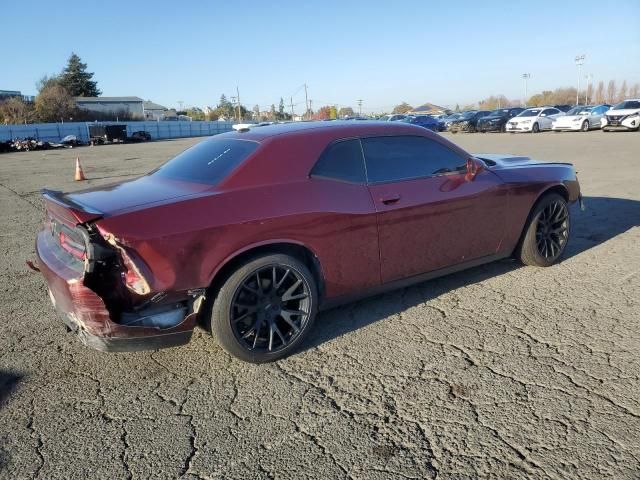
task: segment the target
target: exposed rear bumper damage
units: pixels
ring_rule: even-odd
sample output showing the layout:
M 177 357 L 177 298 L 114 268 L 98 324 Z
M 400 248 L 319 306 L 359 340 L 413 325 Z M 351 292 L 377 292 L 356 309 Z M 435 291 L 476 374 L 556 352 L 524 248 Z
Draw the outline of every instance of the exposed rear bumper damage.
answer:
M 103 283 L 111 265 L 102 265 L 102 271 L 87 267 L 89 262 L 73 262 L 55 243 L 51 234 L 45 229 L 38 234 L 36 241 L 37 266 L 47 282 L 52 302 L 68 328 L 76 333 L 85 345 L 103 351 L 115 352 L 149 350 L 181 345 L 189 342 L 196 323 L 198 312 L 204 301 L 204 290 L 200 290 L 179 295 L 150 294 L 148 298 L 142 297 L 133 299 L 106 282 L 108 288 L 96 289 L 91 283 Z M 91 275 L 100 275 L 96 279 Z

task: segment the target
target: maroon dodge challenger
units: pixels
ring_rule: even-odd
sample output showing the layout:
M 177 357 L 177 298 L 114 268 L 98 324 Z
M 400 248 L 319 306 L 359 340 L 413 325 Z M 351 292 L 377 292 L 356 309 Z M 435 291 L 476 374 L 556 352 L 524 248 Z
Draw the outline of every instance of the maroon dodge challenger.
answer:
M 38 267 L 47 281 L 52 302 L 67 324 L 86 345 L 105 351 L 154 349 L 188 343 L 197 323 L 206 326 L 231 355 L 255 363 L 276 360 L 294 351 L 309 332 L 319 309 L 514 255 L 526 265 L 550 266 L 559 260 L 568 242 L 570 227 L 569 204 L 581 199 L 578 180 L 571 164 L 538 162 L 525 157 L 484 154 L 472 155 L 438 135 L 418 126 L 393 122 L 303 122 L 246 128 L 205 139 L 141 178 L 72 193 L 43 190 L 46 212 L 45 224 L 36 241 Z

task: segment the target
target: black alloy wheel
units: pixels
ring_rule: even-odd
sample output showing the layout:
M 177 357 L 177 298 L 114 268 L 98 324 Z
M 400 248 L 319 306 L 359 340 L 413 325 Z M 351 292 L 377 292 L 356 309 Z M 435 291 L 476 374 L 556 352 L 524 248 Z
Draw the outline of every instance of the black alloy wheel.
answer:
M 528 222 L 523 232 L 522 238 L 515 252 L 515 256 L 526 265 L 542 267 L 548 267 L 558 262 L 565 250 L 570 236 L 570 213 L 566 199 L 556 192 L 547 194 L 538 201 L 530 213 Z
M 309 306 L 310 288 L 301 274 L 290 267 L 279 265 L 268 265 L 249 274 L 237 290 L 231 305 L 230 318 L 232 329 L 239 342 L 249 351 L 274 353 L 283 349 L 297 337 L 304 328 L 309 319 L 310 311 Z
M 236 268 L 222 284 L 212 300 L 212 310 L 209 318 L 211 331 L 224 349 L 232 355 L 242 360 L 254 363 L 263 363 L 277 360 L 290 354 L 301 344 L 313 325 L 318 307 L 318 292 L 316 280 L 305 263 L 295 257 L 280 253 L 274 253 L 251 258 Z
M 548 261 L 553 263 L 562 253 L 568 240 L 569 222 L 569 215 L 567 206 L 565 202 L 555 201 L 544 208 L 538 218 L 536 228 L 536 242 L 538 253 Z

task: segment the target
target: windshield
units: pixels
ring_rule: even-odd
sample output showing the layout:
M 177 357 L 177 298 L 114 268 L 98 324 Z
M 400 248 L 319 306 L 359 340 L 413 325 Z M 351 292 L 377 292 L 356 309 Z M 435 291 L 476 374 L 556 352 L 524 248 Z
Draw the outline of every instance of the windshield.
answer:
M 229 173 L 239 165 L 260 145 L 253 141 L 230 139 L 210 139 L 197 144 L 181 153 L 164 164 L 151 174 L 177 180 L 182 180 L 215 185 L 224 180 Z
M 632 100 L 628 101 L 624 101 L 612 107 L 613 110 L 634 109 L 640 109 L 640 101 L 635 100 Z
M 541 111 L 541 109 L 530 109 L 524 111 L 517 116 L 522 117 L 531 117 L 538 116 Z
M 463 113 L 460 118 L 464 120 L 470 119 L 478 112 L 474 111 L 469 111 Z
M 509 109 L 496 109 L 498 110 L 491 111 L 489 115 L 492 116 L 501 116 L 508 115 L 509 111 Z
M 593 108 L 594 107 L 590 107 L 578 106 L 571 109 L 567 112 L 567 115 L 571 116 L 572 115 L 586 115 L 590 113 Z

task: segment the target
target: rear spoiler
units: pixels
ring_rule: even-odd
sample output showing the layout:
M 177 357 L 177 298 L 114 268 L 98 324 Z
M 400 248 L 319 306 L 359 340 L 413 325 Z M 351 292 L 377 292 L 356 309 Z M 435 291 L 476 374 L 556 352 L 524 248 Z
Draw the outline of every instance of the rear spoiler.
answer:
M 66 194 L 60 191 L 46 189 L 42 189 L 41 193 L 47 209 L 62 220 L 75 224 L 88 222 L 98 220 L 104 216 L 104 212 L 101 212 L 89 206 L 83 205 L 68 198 Z

